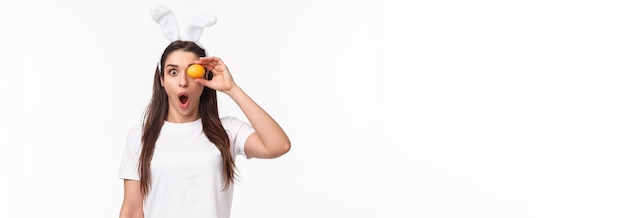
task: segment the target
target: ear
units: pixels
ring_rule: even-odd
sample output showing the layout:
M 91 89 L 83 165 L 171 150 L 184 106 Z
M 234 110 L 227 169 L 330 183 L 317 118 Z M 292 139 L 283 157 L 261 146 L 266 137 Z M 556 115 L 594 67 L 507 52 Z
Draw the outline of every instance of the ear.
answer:
M 151 11 L 151 15 L 154 21 L 160 25 L 162 32 L 167 39 L 171 42 L 180 39 L 179 29 L 177 21 L 172 11 L 167 7 L 163 5 L 159 4 L 153 7 Z
M 198 16 L 193 19 L 187 29 L 186 35 L 190 41 L 198 42 L 202 35 L 203 31 L 204 28 L 215 25 L 217 21 L 216 17 L 208 15 L 201 15 L 203 16 Z
M 163 88 L 164 86 L 164 76 L 160 76 L 160 83 Z

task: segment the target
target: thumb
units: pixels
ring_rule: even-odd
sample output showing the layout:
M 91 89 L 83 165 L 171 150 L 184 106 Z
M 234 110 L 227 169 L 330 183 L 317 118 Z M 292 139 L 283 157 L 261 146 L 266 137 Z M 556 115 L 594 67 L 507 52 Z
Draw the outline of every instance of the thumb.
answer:
M 198 79 L 194 79 L 194 81 L 198 83 L 203 85 L 204 86 L 211 88 L 213 82 L 212 81 L 199 78 Z

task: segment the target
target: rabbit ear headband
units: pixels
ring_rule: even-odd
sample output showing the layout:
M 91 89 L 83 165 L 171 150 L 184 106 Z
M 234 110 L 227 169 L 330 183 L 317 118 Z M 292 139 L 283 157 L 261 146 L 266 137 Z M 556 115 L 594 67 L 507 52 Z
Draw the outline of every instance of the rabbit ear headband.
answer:
M 204 49 L 204 47 L 199 41 L 202 35 L 204 28 L 215 25 L 217 20 L 214 16 L 206 15 L 197 16 L 193 19 L 187 27 L 185 34 L 181 37 L 179 30 L 178 24 L 174 14 L 168 7 L 159 4 L 154 7 L 151 11 L 151 16 L 154 21 L 160 25 L 162 32 L 167 39 L 171 42 L 178 40 L 191 41 L 195 43 L 199 46 Z M 161 63 L 158 64 L 159 70 L 161 72 Z

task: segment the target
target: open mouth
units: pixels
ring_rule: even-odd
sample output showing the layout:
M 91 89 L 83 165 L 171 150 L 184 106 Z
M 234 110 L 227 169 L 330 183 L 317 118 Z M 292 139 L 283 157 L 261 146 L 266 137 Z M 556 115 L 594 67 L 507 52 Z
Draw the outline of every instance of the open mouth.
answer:
M 186 106 L 188 105 L 189 98 L 188 94 L 183 92 L 178 95 L 179 100 L 181 104 L 181 106 L 185 107 Z

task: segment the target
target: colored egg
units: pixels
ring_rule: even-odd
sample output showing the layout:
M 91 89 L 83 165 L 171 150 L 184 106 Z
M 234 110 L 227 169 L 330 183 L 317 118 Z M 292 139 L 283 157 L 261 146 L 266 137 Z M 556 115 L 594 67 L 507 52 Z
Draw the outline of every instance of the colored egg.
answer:
M 193 64 L 187 68 L 187 74 L 191 77 L 195 79 L 197 78 L 201 78 L 203 77 L 205 73 L 205 69 L 202 65 L 198 64 Z

